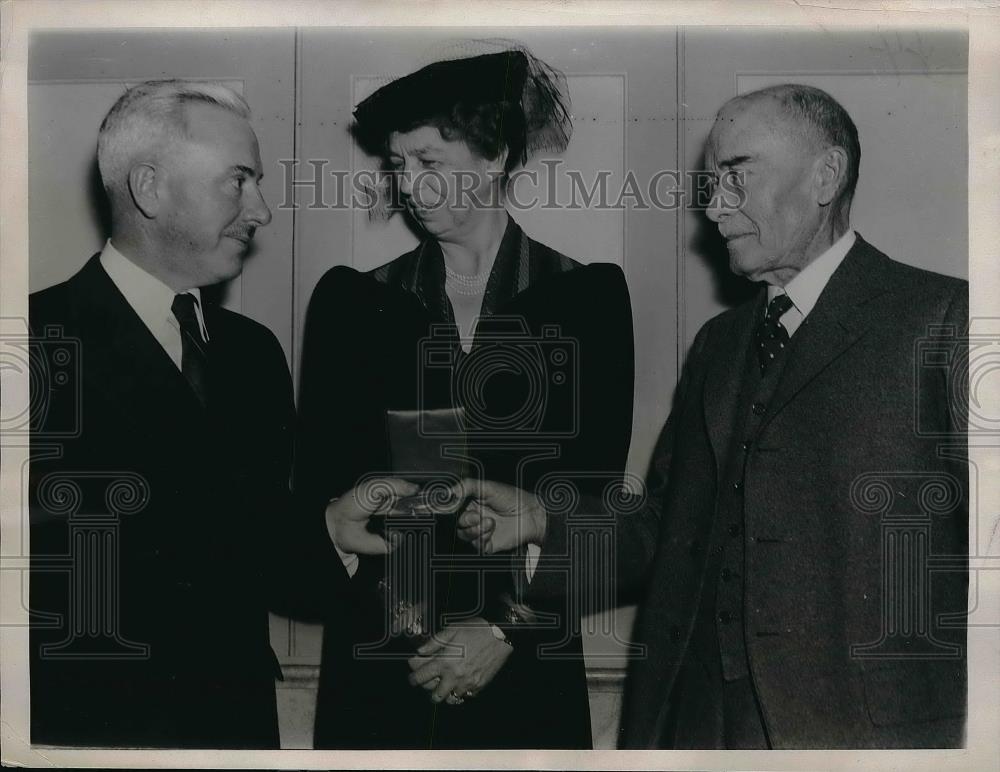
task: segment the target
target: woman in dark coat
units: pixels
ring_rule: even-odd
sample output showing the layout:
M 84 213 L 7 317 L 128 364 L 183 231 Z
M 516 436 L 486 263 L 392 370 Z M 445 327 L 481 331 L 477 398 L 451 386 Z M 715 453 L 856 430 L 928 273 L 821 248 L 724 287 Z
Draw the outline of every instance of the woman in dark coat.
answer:
M 355 132 L 360 144 L 379 152 L 392 172 L 393 190 L 424 239 L 416 249 L 366 274 L 340 265 L 327 272 L 315 289 L 308 312 L 300 398 L 301 440 L 297 461 L 296 488 L 317 513 L 367 477 L 389 473 L 421 483 L 460 469 L 529 489 L 565 482 L 596 494 L 624 474 L 632 421 L 633 347 L 630 302 L 622 270 L 611 264 L 583 265 L 529 238 L 503 208 L 508 175 L 536 150 L 564 150 L 571 129 L 562 77 L 522 49 L 435 63 L 383 87 L 357 107 Z M 400 618 L 383 602 L 398 583 L 402 549 L 386 554 L 342 554 L 352 580 L 352 613 L 334 615 L 326 622 L 314 744 L 318 748 L 591 748 L 589 708 L 577 607 L 564 601 L 546 606 L 523 603 L 538 550 L 487 556 L 456 538 L 454 518 L 436 521 L 429 601 L 411 632 L 437 631 L 459 646 L 450 657 L 416 656 L 422 638 L 394 635 Z M 457 465 L 452 459 L 455 436 L 435 446 L 425 430 L 419 442 L 430 448 L 418 470 L 398 468 L 397 440 L 387 435 L 387 411 L 427 411 L 461 407 L 464 420 Z M 429 680 L 419 675 L 432 659 L 443 673 Z

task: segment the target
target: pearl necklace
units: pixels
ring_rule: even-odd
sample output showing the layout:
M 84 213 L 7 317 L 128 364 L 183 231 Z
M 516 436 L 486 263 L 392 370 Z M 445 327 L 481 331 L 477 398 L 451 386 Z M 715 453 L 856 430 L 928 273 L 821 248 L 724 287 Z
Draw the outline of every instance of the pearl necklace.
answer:
M 454 271 L 445 264 L 446 274 L 446 286 L 451 289 L 460 294 L 467 295 L 478 295 L 484 293 L 488 282 L 491 271 L 491 269 L 478 274 L 472 275 L 462 274 Z

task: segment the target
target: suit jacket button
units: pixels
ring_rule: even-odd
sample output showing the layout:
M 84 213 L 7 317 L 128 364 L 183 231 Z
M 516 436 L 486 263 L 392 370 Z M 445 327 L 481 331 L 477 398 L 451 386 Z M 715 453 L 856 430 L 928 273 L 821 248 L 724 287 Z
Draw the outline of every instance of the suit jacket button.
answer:
M 732 620 L 732 615 L 727 611 L 720 611 L 718 614 L 718 618 L 721 623 L 725 624 L 729 624 Z
M 754 414 L 759 416 L 764 414 L 766 411 L 766 405 L 759 402 L 755 402 L 752 406 L 752 411 Z

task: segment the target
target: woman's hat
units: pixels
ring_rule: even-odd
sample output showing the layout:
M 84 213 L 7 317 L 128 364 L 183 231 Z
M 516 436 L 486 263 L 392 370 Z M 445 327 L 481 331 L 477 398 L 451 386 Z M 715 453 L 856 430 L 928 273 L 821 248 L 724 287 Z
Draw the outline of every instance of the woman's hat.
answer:
M 406 131 L 443 120 L 462 128 L 463 118 L 482 108 L 496 107 L 499 112 L 500 137 L 510 154 L 508 168 L 542 150 L 562 152 L 568 144 L 572 129 L 568 95 L 564 76 L 535 57 L 522 46 L 508 41 L 473 41 L 461 47 L 504 48 L 500 51 L 437 61 L 380 88 L 360 103 L 355 110 L 354 134 L 363 148 L 375 154 L 383 154 L 389 134 L 396 131 Z

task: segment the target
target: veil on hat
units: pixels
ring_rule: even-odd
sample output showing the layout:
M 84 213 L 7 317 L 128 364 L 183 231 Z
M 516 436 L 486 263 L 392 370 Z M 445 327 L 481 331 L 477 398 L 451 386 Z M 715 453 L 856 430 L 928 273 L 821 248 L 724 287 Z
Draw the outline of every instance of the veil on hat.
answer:
M 526 75 L 521 94 L 521 105 L 525 118 L 526 138 L 522 163 L 540 151 L 562 153 L 568 145 L 573 131 L 570 96 L 565 75 L 532 54 L 526 46 L 514 40 L 499 38 L 444 41 L 429 49 L 427 56 L 428 64 L 440 61 L 454 61 L 491 54 L 516 52 L 523 55 L 526 67 Z

